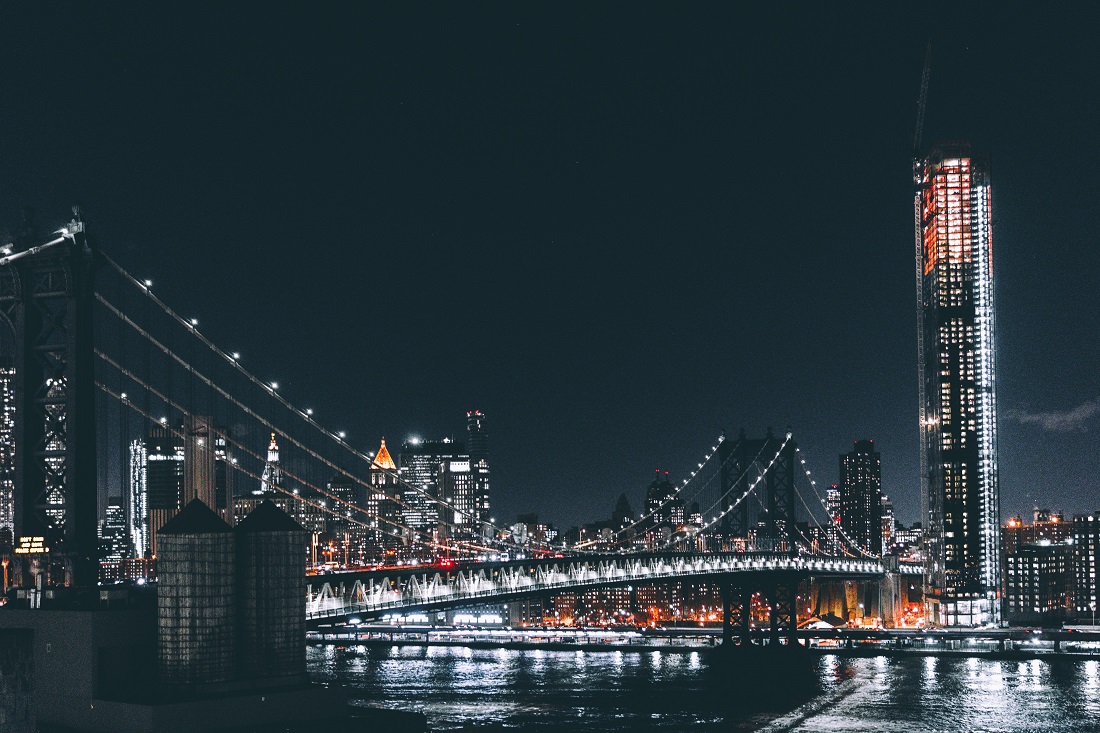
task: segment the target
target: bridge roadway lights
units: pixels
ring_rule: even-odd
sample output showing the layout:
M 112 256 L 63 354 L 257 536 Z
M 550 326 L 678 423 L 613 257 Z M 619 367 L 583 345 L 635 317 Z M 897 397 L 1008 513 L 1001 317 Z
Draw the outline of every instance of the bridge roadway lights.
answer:
M 779 636 L 790 636 L 782 632 L 794 625 L 793 586 L 773 587 L 775 580 L 787 575 L 858 579 L 880 579 L 886 571 L 880 563 L 822 557 L 767 553 L 667 553 L 663 554 L 597 555 L 476 564 L 456 571 L 421 567 L 331 574 L 310 579 L 307 601 L 307 621 L 314 625 L 354 615 L 375 619 L 385 614 L 418 611 L 428 612 L 489 603 L 504 603 L 576 589 L 592 589 L 687 580 L 733 580 L 743 591 L 731 600 L 731 606 L 749 607 L 750 589 L 758 590 L 770 600 L 776 618 L 769 620 Z M 739 614 L 740 637 L 748 639 L 749 613 Z

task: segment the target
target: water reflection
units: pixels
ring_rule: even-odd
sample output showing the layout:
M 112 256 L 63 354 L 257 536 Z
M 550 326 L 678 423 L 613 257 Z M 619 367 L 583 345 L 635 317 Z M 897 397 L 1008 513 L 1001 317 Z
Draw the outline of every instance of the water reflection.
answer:
M 315 679 L 351 685 L 360 704 L 424 712 L 435 730 L 514 729 L 542 731 L 682 730 L 705 731 L 755 729 L 772 723 L 775 730 L 850 732 L 894 728 L 912 733 L 952 730 L 1052 733 L 1065 730 L 1100 732 L 1100 662 L 1089 660 L 1005 662 L 983 658 L 925 657 L 848 658 L 838 654 L 805 657 L 796 663 L 769 664 L 753 658 L 728 659 L 710 650 L 680 654 L 673 652 L 577 652 L 490 650 L 442 647 L 351 647 L 317 646 L 309 649 L 309 668 Z

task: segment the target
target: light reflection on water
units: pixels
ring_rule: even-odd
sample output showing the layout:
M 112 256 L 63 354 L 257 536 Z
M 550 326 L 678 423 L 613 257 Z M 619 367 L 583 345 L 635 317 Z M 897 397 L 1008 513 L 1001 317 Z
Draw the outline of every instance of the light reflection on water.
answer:
M 1093 660 L 1001 661 L 986 658 L 910 657 L 847 658 L 836 654 L 812 657 L 802 665 L 806 674 L 779 675 L 777 683 L 759 687 L 759 670 L 719 664 L 713 653 L 478 650 L 460 647 L 337 647 L 321 645 L 308 649 L 309 669 L 315 680 L 346 683 L 364 705 L 424 712 L 434 730 L 509 729 L 551 731 L 697 730 L 702 731 L 752 730 L 783 714 L 770 730 L 841 733 L 879 731 L 889 726 L 910 733 L 941 731 L 995 731 L 1001 733 L 1076 731 L 1100 733 L 1100 663 Z

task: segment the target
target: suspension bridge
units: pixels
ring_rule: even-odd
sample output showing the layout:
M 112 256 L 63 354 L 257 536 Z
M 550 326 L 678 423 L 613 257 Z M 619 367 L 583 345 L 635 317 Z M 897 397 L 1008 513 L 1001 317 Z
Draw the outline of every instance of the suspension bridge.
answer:
M 154 293 L 152 281 L 134 276 L 97 246 L 79 216 L 42 243 L 29 231 L 0 258 L 0 314 L 13 338 L 16 419 L 15 536 L 41 538 L 50 551 L 39 571 L 48 586 L 93 585 L 99 569 L 97 486 L 121 497 L 133 556 L 154 557 L 156 528 L 189 500 L 198 497 L 233 523 L 234 496 L 272 498 L 298 520 L 321 518 L 389 562 L 386 566 L 306 578 L 308 624 L 337 624 L 353 616 L 372 618 L 395 612 L 434 611 L 635 584 L 710 582 L 721 588 L 727 633 L 738 627 L 747 638 L 751 594 L 762 591 L 769 599 L 771 633 L 793 640 L 797 619 L 794 602 L 799 584 L 810 579 L 879 581 L 922 574 L 924 569 L 881 557 L 882 547 L 860 547 L 831 514 L 791 430 L 761 438 L 719 436 L 691 471 L 639 514 L 571 547 L 516 535 L 458 498 L 351 443 L 345 433 L 327 427 L 313 409 L 294 403 L 245 364 L 239 353 L 219 347 L 200 330 L 198 320 L 178 312 Z M 133 447 L 154 432 L 181 445 L 181 490 L 174 496 L 154 496 Z M 285 448 L 278 466 L 262 450 L 268 435 Z M 334 488 L 331 476 L 341 477 L 345 490 Z

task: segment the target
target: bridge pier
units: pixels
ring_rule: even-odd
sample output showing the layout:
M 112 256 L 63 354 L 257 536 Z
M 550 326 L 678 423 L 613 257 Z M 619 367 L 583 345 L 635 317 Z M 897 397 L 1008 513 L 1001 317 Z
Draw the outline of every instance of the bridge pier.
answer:
M 732 600 L 728 583 L 723 589 L 722 597 L 723 605 L 723 625 L 722 640 L 723 646 L 729 646 L 732 642 Z
M 722 587 L 723 615 L 723 645 L 733 646 L 734 638 L 734 608 L 738 617 L 736 621 L 738 639 L 741 645 L 751 645 L 751 608 L 752 590 L 746 586 L 735 586 L 727 580 Z

